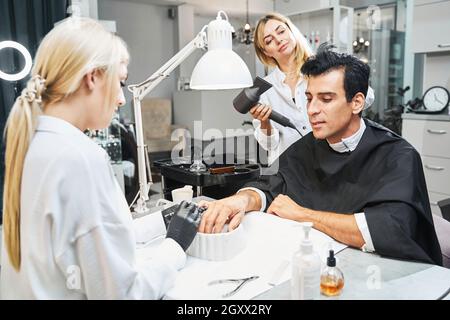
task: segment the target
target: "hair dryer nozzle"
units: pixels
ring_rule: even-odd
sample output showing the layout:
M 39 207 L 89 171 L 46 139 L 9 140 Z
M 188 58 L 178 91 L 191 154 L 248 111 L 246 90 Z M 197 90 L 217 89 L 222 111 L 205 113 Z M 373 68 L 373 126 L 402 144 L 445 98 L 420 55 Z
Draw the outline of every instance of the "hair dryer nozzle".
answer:
M 239 94 L 233 101 L 234 108 L 240 113 L 245 114 L 249 112 L 251 108 L 255 106 L 259 101 L 261 95 L 273 86 L 270 83 L 264 80 L 259 77 L 255 77 L 254 84 L 252 87 L 242 90 Z M 277 112 L 272 110 L 271 114 L 269 118 L 285 127 L 289 127 L 295 130 L 303 137 L 302 133 L 291 122 L 288 118 Z
M 261 95 L 273 86 L 268 82 L 259 77 L 255 77 L 254 84 L 252 87 L 243 89 L 239 94 L 233 101 L 233 105 L 237 111 L 243 114 L 247 113 L 251 108 L 257 104 Z

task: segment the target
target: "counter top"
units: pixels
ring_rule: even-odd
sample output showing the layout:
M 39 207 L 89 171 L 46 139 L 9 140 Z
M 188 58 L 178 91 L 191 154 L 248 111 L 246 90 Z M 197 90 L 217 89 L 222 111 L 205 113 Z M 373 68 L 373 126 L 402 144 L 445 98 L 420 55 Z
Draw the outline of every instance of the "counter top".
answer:
M 446 114 L 425 114 L 407 113 L 403 113 L 402 115 L 402 119 L 413 120 L 419 120 L 438 121 L 450 121 L 450 115 Z
M 450 294 L 448 294 L 450 279 L 450 269 L 425 263 L 395 259 L 380 256 L 374 253 L 365 253 L 360 250 L 347 248 L 336 254 L 339 265 L 345 276 L 345 285 L 342 294 L 337 297 L 330 297 L 320 296 L 320 300 L 412 300 L 433 300 L 439 298 L 450 301 Z M 280 300 L 290 299 L 290 280 L 286 280 L 263 293 L 257 295 L 252 299 L 261 300 Z M 196 200 L 213 200 L 206 197 L 201 197 Z M 446 296 L 442 296 L 447 291 Z
M 344 274 L 345 280 L 344 290 L 340 296 L 336 297 L 330 297 L 320 296 L 320 300 L 433 300 L 439 298 L 446 300 L 450 299 L 450 293 L 443 297 L 441 296 L 449 289 L 450 273 L 450 269 L 423 263 L 417 262 L 386 258 L 372 253 L 367 253 L 351 248 L 346 248 L 335 256 L 340 260 L 338 265 Z M 254 298 L 258 300 L 279 300 L 290 299 L 290 282 L 289 280 Z

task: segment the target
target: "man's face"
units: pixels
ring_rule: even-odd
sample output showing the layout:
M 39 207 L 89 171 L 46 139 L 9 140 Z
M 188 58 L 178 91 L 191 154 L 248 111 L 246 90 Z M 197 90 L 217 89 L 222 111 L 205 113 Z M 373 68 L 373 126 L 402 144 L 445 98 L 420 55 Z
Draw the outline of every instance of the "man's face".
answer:
M 355 114 L 354 101 L 347 102 L 344 87 L 344 68 L 325 73 L 308 79 L 308 87 L 306 91 L 307 102 L 307 111 L 315 139 L 326 139 L 330 143 L 335 143 L 339 142 L 344 138 L 348 137 L 355 133 L 351 124 L 355 122 L 355 117 L 352 116 Z

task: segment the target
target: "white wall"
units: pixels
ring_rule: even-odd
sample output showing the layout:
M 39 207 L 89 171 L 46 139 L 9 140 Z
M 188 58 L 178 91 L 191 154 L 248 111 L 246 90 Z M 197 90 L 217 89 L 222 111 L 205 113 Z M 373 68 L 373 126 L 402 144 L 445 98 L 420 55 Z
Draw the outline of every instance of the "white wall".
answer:
M 117 34 L 127 42 L 131 56 L 131 62 L 129 66 L 129 77 L 128 84 L 138 83 L 144 80 L 152 74 L 158 69 L 175 54 L 175 20 L 168 18 L 168 6 L 160 6 L 116 0 L 98 0 L 98 9 L 99 19 L 106 20 L 115 20 L 117 27 Z M 147 97 L 172 98 L 172 94 L 176 87 L 176 77 L 174 72 L 170 78 L 166 79 L 155 88 Z M 122 109 L 123 115 L 130 117 L 132 113 L 131 110 L 132 106 L 130 93 L 125 89 L 127 96 L 127 106 Z
M 156 5 L 118 0 L 98 0 L 98 11 L 99 19 L 116 21 L 117 29 L 117 34 L 127 42 L 131 56 L 131 62 L 129 68 L 129 77 L 128 84 L 137 83 L 144 80 L 159 68 L 180 50 L 178 42 L 178 28 L 176 19 L 172 20 L 168 16 L 169 6 Z M 160 83 L 148 96 L 162 98 L 173 99 L 173 94 L 177 89 L 178 70 L 171 73 L 169 78 Z M 236 44 L 232 48 L 244 59 L 253 77 L 255 74 L 255 62 L 256 58 L 253 45 Z M 197 50 L 183 62 L 184 73 L 190 74 L 204 52 Z M 206 16 L 194 15 L 194 36 L 198 33 L 204 25 L 215 19 L 216 15 Z M 131 95 L 126 91 L 128 105 L 121 110 L 121 115 L 132 119 L 132 108 Z M 238 19 L 230 17 L 230 23 L 237 29 L 245 25 L 245 18 Z M 254 27 L 256 21 L 250 21 Z
M 426 55 L 424 67 L 423 84 L 423 93 L 432 86 L 443 86 L 450 90 L 450 52 L 443 52 L 441 53 L 430 53 Z
M 177 45 L 176 49 L 179 51 L 191 42 L 195 37 L 199 30 L 195 30 L 194 20 L 194 7 L 189 5 L 184 4 L 177 7 L 176 11 L 176 21 Z M 177 75 L 180 79 L 180 87 L 182 87 L 186 81 L 184 80 L 190 77 L 192 70 L 192 60 L 189 60 L 189 63 L 181 63 L 178 70 Z

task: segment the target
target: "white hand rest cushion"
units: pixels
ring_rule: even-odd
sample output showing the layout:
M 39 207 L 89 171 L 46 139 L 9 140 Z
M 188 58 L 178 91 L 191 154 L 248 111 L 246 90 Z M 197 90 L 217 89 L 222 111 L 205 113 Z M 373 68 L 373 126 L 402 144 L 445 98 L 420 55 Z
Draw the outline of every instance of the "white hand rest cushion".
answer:
M 209 234 L 198 232 L 192 243 L 186 253 L 190 256 L 205 260 L 216 261 L 222 261 L 231 259 L 238 254 L 245 248 L 247 240 L 243 225 L 241 223 L 237 228 L 229 232 L 228 231 L 228 225 L 225 225 L 223 233 Z

